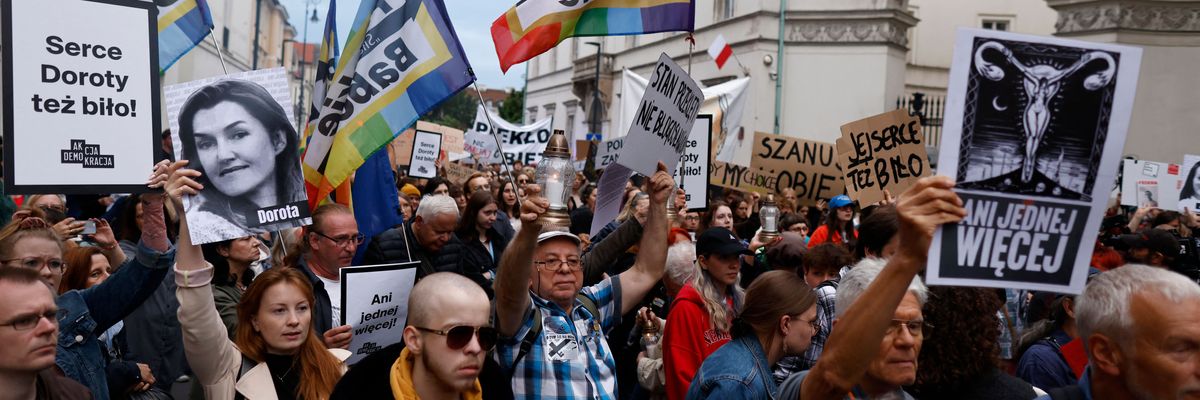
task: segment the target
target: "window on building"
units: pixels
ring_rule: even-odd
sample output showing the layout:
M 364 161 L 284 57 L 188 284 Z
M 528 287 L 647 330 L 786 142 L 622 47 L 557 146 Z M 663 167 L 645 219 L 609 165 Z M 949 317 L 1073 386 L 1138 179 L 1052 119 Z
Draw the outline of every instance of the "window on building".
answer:
M 575 137 L 576 133 L 574 128 L 575 126 L 575 121 L 576 115 L 574 109 L 568 109 L 566 129 L 569 137 Z
M 525 125 L 537 120 L 537 113 L 538 107 L 535 106 L 527 108 L 525 118 L 526 116 Z
M 230 31 L 228 27 L 224 27 L 223 29 L 222 42 L 222 47 L 227 50 L 229 47 Z
M 1011 20 L 1005 19 L 983 19 L 981 27 L 984 29 L 1002 31 L 1009 31 L 1011 26 Z
M 735 0 L 717 0 L 713 3 L 715 7 L 714 12 L 715 20 L 719 21 L 731 18 L 734 16 L 735 6 Z

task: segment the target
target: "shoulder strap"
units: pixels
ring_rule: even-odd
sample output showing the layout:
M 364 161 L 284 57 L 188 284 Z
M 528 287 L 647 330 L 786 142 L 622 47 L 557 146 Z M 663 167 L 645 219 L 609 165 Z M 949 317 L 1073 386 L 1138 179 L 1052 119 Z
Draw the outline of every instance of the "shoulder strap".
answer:
M 542 329 L 542 314 L 540 309 L 535 308 L 533 312 L 533 322 L 530 331 L 526 334 L 522 340 L 516 357 L 512 365 L 515 374 L 515 367 L 530 351 L 534 343 L 538 338 Z M 598 306 L 591 298 L 580 293 L 575 296 L 591 314 L 595 318 L 599 318 Z
M 241 354 L 241 365 L 237 375 L 237 380 L 240 380 L 243 376 L 246 373 L 257 365 L 257 362 L 247 357 L 243 354 Z
M 1082 389 L 1076 385 L 1071 385 L 1069 386 L 1061 387 L 1047 390 L 1047 393 L 1052 400 L 1086 400 Z
M 830 279 L 820 283 L 815 289 L 819 289 L 823 287 L 832 287 L 835 289 L 837 289 L 839 281 L 838 279 Z

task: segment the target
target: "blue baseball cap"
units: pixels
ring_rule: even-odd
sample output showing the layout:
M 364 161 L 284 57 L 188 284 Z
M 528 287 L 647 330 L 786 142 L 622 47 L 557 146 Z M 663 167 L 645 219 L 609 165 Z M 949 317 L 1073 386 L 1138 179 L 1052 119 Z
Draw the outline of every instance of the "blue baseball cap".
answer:
M 828 202 L 830 209 L 835 209 L 847 206 L 850 206 L 853 202 L 848 196 L 843 194 L 834 197 Z

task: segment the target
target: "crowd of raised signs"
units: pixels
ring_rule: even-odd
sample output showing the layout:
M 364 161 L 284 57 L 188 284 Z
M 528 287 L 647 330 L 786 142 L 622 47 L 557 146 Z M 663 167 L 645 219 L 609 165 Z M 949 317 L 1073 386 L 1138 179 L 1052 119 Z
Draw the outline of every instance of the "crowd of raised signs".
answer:
M 668 198 L 687 204 L 663 165 L 655 175 L 630 178 L 617 219 L 594 222 L 596 186 L 581 173 L 575 179 L 569 204 L 570 226 L 549 226 L 542 217 L 549 208 L 531 168 L 518 164 L 511 175 L 486 166 L 464 181 L 399 178 L 396 187 L 405 223 L 369 239 L 360 233 L 352 210 L 334 203 L 315 209 L 310 226 L 203 245 L 192 244 L 179 199 L 203 191 L 200 174 L 182 162 L 157 164 L 147 184 L 156 191 L 138 195 L 84 196 L 43 195 L 3 196 L 0 262 L 0 399 L 165 399 L 190 389 L 190 398 L 225 399 L 742 399 L 1179 399 L 1200 397 L 1200 292 L 1192 233 L 1200 229 L 1195 213 L 1111 206 L 1090 246 L 1095 247 L 1086 289 L 1077 296 L 1027 290 L 924 286 L 921 279 L 935 230 L 967 216 L 950 178 L 928 177 L 878 204 L 860 205 L 843 195 L 812 205 L 800 205 L 793 190 L 774 194 L 780 235 L 763 235 L 759 215 L 764 196 L 710 186 L 707 210 L 668 210 Z M 408 292 L 402 343 L 380 348 L 351 366 L 346 364 L 354 329 L 340 322 L 365 320 L 368 316 L 341 316 L 341 267 L 417 261 L 415 286 Z M 366 246 L 361 262 L 353 262 L 359 246 Z M 589 236 L 593 223 L 605 227 Z

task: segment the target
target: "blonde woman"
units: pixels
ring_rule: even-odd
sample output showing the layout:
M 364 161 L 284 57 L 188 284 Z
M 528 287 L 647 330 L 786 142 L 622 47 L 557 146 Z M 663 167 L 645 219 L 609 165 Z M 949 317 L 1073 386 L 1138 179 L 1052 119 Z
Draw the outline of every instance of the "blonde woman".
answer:
M 749 250 L 727 228 L 712 228 L 700 234 L 696 243 L 696 252 L 700 270 L 674 299 L 664 332 L 663 347 L 667 398 L 671 400 L 683 400 L 693 379 L 706 357 L 731 340 L 730 329 L 737 310 L 741 309 L 745 293 L 738 284 L 740 277 L 740 256 L 750 254 Z

